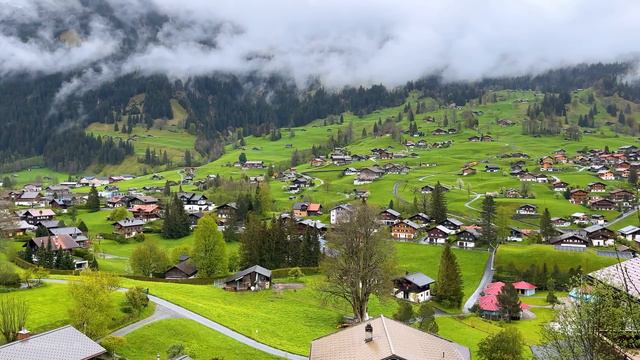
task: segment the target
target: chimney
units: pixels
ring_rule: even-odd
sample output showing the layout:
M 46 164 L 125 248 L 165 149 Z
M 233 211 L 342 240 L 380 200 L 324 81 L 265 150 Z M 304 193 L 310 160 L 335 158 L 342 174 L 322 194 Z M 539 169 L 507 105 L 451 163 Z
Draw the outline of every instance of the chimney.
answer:
M 365 326 L 365 343 L 369 343 L 370 342 L 373 340 L 373 328 L 371 324 L 370 323 Z
M 16 340 L 18 340 L 19 341 L 28 339 L 31 335 L 30 331 L 24 328 L 22 328 L 17 334 Z

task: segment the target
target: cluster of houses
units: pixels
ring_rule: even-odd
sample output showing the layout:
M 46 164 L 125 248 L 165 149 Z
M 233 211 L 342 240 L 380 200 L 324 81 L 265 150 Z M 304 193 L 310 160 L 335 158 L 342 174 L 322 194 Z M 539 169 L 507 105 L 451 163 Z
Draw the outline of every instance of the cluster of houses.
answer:
M 359 169 L 350 167 L 343 170 L 343 175 L 347 176 L 351 176 L 355 175 L 353 182 L 354 185 L 362 185 L 371 183 L 387 174 L 405 175 L 410 171 L 410 167 L 405 165 L 390 163 L 378 165 Z

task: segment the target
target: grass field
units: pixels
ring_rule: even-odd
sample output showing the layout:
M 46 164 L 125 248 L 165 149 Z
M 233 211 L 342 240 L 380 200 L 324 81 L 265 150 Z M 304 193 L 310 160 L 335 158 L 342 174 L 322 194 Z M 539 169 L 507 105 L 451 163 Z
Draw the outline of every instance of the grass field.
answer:
M 15 296 L 26 301 L 29 309 L 29 312 L 26 324 L 27 329 L 34 333 L 38 333 L 62 326 L 69 323 L 69 317 L 68 312 L 73 303 L 67 285 L 63 284 L 46 283 L 37 288 L 19 290 L 8 293 L 0 293 L 0 298 L 11 296 Z M 124 294 L 119 292 L 112 295 L 113 301 L 116 305 L 117 313 L 109 327 L 112 329 L 120 328 L 124 324 L 135 320 L 129 318 L 129 315 L 120 310 L 120 305 L 124 299 Z M 153 312 L 154 306 L 150 306 L 147 310 L 144 311 L 140 318 L 148 317 Z
M 322 282 L 322 276 L 308 276 L 303 279 L 306 288 L 298 290 L 249 292 L 232 293 L 210 286 L 145 282 L 123 279 L 123 286 L 139 285 L 150 289 L 151 293 L 218 322 L 256 340 L 287 351 L 308 355 L 309 345 L 312 339 L 334 332 L 342 316 L 350 314 L 350 309 L 344 303 L 328 303 L 323 301 L 316 287 Z M 398 307 L 395 301 L 380 302 L 373 298 L 370 303 L 370 316 L 382 314 L 392 316 Z
M 549 269 L 552 269 L 554 265 L 558 265 L 560 271 L 565 272 L 570 268 L 576 268 L 581 265 L 583 273 L 588 273 L 613 264 L 616 262 L 616 258 L 596 255 L 596 250 L 590 248 L 583 252 L 572 252 L 555 250 L 553 246 L 539 244 L 535 245 L 521 245 L 510 244 L 506 245 L 501 245 L 498 249 L 495 262 L 496 267 L 506 266 L 512 262 L 519 270 L 526 270 L 531 265 L 541 266 L 546 263 Z
M 263 360 L 280 359 L 240 343 L 225 336 L 194 321 L 185 319 L 167 319 L 152 323 L 125 336 L 126 345 L 116 351 L 119 355 L 132 360 L 156 359 L 156 354 L 160 354 L 160 359 L 167 359 L 166 351 L 172 344 L 183 344 L 186 353 L 195 359 L 209 359 L 217 357 L 227 360 L 243 360 L 248 359 Z
M 470 348 L 473 358 L 477 358 L 478 344 L 485 338 L 500 331 L 506 327 L 513 327 L 519 330 L 523 336 L 526 347 L 523 352 L 529 360 L 532 356 L 529 346 L 543 343 L 543 325 L 554 319 L 554 311 L 550 309 L 540 308 L 535 308 L 531 310 L 537 317 L 531 320 L 515 321 L 508 323 L 486 320 L 474 315 L 465 317 L 440 317 L 436 319 L 439 327 L 439 335 L 445 338 L 459 343 Z
M 443 248 L 442 246 L 437 246 L 408 243 L 396 243 L 396 248 L 400 269 L 404 271 L 419 271 L 432 278 L 437 281 L 440 258 Z M 464 296 L 465 299 L 469 297 L 477 287 L 482 276 L 488 257 L 488 252 L 480 250 L 475 251 L 452 248 L 454 254 L 455 254 L 462 273 Z

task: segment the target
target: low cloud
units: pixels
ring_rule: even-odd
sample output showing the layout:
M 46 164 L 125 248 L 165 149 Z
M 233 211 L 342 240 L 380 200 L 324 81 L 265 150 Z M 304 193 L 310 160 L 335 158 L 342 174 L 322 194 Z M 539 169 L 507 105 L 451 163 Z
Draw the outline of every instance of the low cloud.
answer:
M 243 0 L 196 0 L 186 1 L 164 0 L 105 0 L 93 2 L 90 8 L 77 1 L 33 0 L 14 1 L 0 0 L 0 77 L 22 73 L 47 74 L 59 72 L 81 74 L 65 84 L 58 96 L 62 97 L 127 73 L 160 74 L 182 79 L 220 72 L 242 74 L 249 72 L 285 74 L 301 85 L 314 78 L 331 87 L 380 83 L 391 87 L 434 73 L 442 74 L 446 80 L 477 80 L 482 78 L 540 73 L 550 69 L 582 63 L 605 62 L 637 59 L 640 49 L 637 36 L 640 32 L 640 2 L 629 0 L 596 1 L 592 0 L 459 1 L 435 0 L 431 1 L 411 0 L 396 2 L 377 0 L 338 1 L 334 0 Z M 77 44 L 60 41 L 60 31 L 74 30 L 82 40 Z M 30 29 L 26 34 L 16 30 L 22 27 Z

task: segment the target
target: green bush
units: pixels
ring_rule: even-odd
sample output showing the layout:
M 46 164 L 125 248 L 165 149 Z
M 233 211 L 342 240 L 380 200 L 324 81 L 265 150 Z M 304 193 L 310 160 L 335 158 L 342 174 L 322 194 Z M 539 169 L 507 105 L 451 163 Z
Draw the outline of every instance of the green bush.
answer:
M 16 287 L 20 285 L 21 281 L 19 274 L 8 264 L 6 263 L 1 265 L 0 266 L 0 285 L 3 286 Z
M 289 277 L 289 273 L 292 268 L 280 268 L 282 269 L 278 269 L 272 270 L 272 277 L 275 278 L 284 278 Z M 317 267 L 300 267 L 301 272 L 305 275 L 315 275 L 320 273 L 320 269 Z
M 120 348 L 124 347 L 127 343 L 126 339 L 124 337 L 114 336 L 109 335 L 104 338 L 100 341 L 100 343 L 110 354 L 114 354 L 117 349 Z

